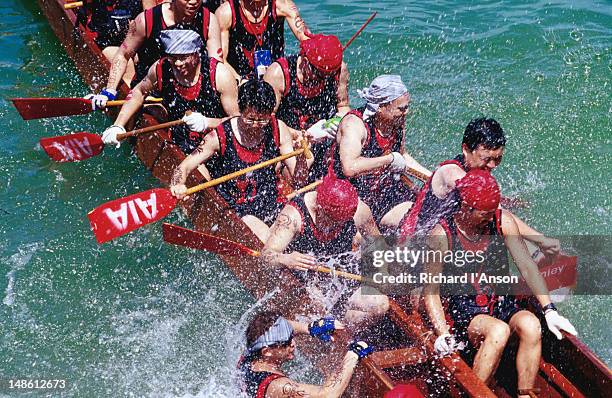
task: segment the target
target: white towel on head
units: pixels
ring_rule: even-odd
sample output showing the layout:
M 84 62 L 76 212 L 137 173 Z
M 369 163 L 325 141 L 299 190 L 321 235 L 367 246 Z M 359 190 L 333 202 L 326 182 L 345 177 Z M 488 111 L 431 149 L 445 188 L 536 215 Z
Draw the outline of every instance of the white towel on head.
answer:
M 374 79 L 370 85 L 370 86 L 361 90 L 357 90 L 360 97 L 366 100 L 366 109 L 364 113 L 364 119 L 367 119 L 377 111 L 380 105 L 393 101 L 408 92 L 406 87 L 402 81 L 400 75 L 381 75 Z

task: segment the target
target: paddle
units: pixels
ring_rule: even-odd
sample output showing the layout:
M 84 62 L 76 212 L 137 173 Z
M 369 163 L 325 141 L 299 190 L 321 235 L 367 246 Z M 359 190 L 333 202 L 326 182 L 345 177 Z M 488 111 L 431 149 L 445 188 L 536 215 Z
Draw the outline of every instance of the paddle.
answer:
M 23 119 L 27 120 L 65 116 L 80 115 L 93 112 L 91 100 L 82 98 L 50 98 L 15 98 L 11 99 L 15 107 Z M 106 106 L 117 106 L 125 104 L 126 100 L 107 101 Z M 160 103 L 162 98 L 147 97 L 146 100 L 149 103 Z
M 256 257 L 260 257 L 260 252 L 249 248 L 237 242 L 206 233 L 188 229 L 168 223 L 162 223 L 164 242 L 195 249 L 209 251 L 216 254 L 233 256 L 246 255 Z M 337 271 L 323 266 L 317 266 L 313 271 L 335 275 L 348 279 L 359 281 L 363 281 L 362 276 L 341 271 Z
M 40 145 L 50 158 L 58 162 L 69 162 L 80 161 L 100 154 L 104 148 L 104 144 L 100 135 L 87 132 L 80 132 L 63 136 L 49 137 L 40 139 Z M 176 120 L 118 134 L 116 138 L 120 141 L 129 137 L 144 134 L 184 123 L 181 119 Z
M 83 2 L 81 1 L 75 1 L 77 2 L 73 2 L 64 4 L 64 8 L 66 9 L 70 9 L 77 8 L 83 6 Z
M 377 12 L 374 12 L 366 21 L 360 28 L 347 42 L 344 46 L 343 50 L 346 50 L 348 47 L 354 40 L 365 28 L 374 18 L 377 14 Z
M 169 214 L 177 204 L 178 199 L 173 196 L 169 189 L 157 188 L 114 200 L 104 204 L 89 212 L 88 216 L 92 228 L 97 240 L 100 244 L 118 237 L 148 224 L 159 220 Z M 302 148 L 263 162 L 189 188 L 186 192 L 187 196 L 207 188 L 215 186 L 234 178 L 274 164 L 303 153 L 308 158 L 312 156 L 307 141 L 303 139 Z

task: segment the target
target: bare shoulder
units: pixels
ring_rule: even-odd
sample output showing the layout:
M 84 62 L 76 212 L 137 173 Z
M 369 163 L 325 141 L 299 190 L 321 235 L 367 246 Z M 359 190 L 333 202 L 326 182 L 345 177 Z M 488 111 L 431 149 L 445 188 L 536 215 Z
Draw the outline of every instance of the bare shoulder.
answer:
M 273 62 L 268 68 L 264 76 L 264 80 L 273 85 L 274 86 L 284 81 L 284 76 L 282 68 L 279 62 Z
M 231 27 L 232 19 L 232 12 L 231 7 L 229 1 L 227 1 L 220 5 L 214 14 L 221 29 L 223 30 L 227 30 Z
M 298 9 L 294 2 L 291 0 L 276 0 L 276 10 L 278 15 L 285 17 L 298 15 L 299 14 Z
M 430 232 L 427 237 L 427 246 L 435 250 L 447 250 L 449 245 L 448 246 L 448 241 L 445 229 L 438 222 Z

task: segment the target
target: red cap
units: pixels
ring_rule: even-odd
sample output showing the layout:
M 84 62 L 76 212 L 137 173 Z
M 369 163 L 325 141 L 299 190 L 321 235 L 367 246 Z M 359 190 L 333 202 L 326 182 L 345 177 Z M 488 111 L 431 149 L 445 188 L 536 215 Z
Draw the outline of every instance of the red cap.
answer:
M 342 63 L 343 49 L 342 45 L 337 37 L 332 35 L 315 34 L 317 35 L 309 35 L 310 38 L 301 42 L 301 52 L 313 66 L 323 73 L 330 74 L 340 69 Z
M 456 186 L 462 201 L 475 209 L 483 211 L 491 211 L 498 208 L 501 196 L 499 187 L 494 177 L 487 171 L 479 169 L 473 169 L 466 173 L 464 177 L 457 181 Z
M 356 189 L 349 181 L 337 179 L 334 175 L 329 175 L 324 177 L 322 182 L 317 188 L 317 203 L 330 218 L 337 222 L 346 222 L 352 219 L 357 210 L 358 204 L 358 195 Z

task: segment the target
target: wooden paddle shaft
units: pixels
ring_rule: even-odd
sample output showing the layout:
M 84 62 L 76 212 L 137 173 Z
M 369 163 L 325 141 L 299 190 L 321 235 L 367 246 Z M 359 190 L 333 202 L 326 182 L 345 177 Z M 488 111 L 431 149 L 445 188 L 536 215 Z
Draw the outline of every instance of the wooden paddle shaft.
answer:
M 204 189 L 218 185 L 232 179 L 256 170 L 275 164 L 289 158 L 297 156 L 303 153 L 308 158 L 312 157 L 312 153 L 311 153 L 306 140 L 302 140 L 302 148 L 293 151 L 289 153 L 240 170 L 192 187 L 186 191 L 185 195 L 190 195 Z
M 302 193 L 307 192 L 315 188 L 319 185 L 320 185 L 322 181 L 318 180 L 299 189 L 285 196 L 286 198 L 290 200 L 294 198 L 298 195 Z
M 66 9 L 70 9 L 77 8 L 83 6 L 83 2 L 81 1 L 76 1 L 78 2 L 73 2 L 64 4 L 64 8 Z
M 113 106 L 119 106 L 124 104 L 128 101 L 126 100 L 111 100 L 106 102 L 106 107 Z M 149 103 L 159 103 L 163 101 L 163 99 L 161 98 L 151 97 L 147 97 L 146 96 L 145 101 Z
M 346 50 L 348 47 L 354 40 L 365 28 L 374 18 L 377 14 L 377 12 L 374 12 L 368 19 L 360 28 L 347 42 L 344 46 L 343 50 Z
M 125 133 L 121 133 L 117 134 L 117 140 L 120 141 L 129 137 L 151 132 L 163 129 L 182 124 L 185 123 L 180 119 L 147 127 L 130 131 Z
M 429 177 L 423 173 L 415 169 L 408 167 L 407 167 L 405 173 L 420 180 L 420 181 L 425 182 L 429 179 Z

